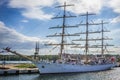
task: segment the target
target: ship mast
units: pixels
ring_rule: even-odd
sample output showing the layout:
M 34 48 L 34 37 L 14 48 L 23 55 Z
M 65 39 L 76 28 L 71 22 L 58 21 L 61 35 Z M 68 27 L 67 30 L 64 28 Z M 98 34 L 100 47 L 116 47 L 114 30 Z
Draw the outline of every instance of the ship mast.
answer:
M 65 5 L 58 6 L 55 8 L 59 8 L 63 7 L 64 11 L 63 9 L 63 15 L 58 17 L 58 16 L 51 19 L 57 19 L 62 18 L 63 19 L 62 26 L 52 27 L 48 29 L 50 29 L 61 28 L 62 30 L 60 34 L 56 35 L 50 35 L 46 37 L 61 37 L 61 43 L 57 44 L 48 44 L 51 45 L 60 45 L 60 53 L 59 54 L 61 60 L 62 58 L 62 54 L 64 49 L 64 45 L 78 45 L 80 44 L 75 44 L 71 43 L 73 44 L 69 43 L 65 43 L 65 36 L 80 36 L 77 34 L 66 34 L 65 32 L 65 28 L 70 28 L 79 27 L 77 26 L 67 26 L 66 23 L 66 18 L 68 18 L 77 17 L 75 16 L 65 14 L 68 13 L 66 11 L 66 7 L 70 6 L 74 6 L 72 4 L 68 4 L 68 6 L 65 1 L 64 4 Z
M 104 30 L 104 24 L 108 24 L 106 21 L 105 23 L 102 19 L 101 24 L 102 25 L 101 28 L 102 26 L 101 33 L 102 31 L 101 38 L 102 36 L 101 49 L 101 56 L 104 57 L 104 53 L 106 46 L 115 46 L 113 45 L 107 44 L 105 45 L 104 46 L 105 42 L 104 44 L 104 40 L 112 40 L 112 38 L 105 38 L 104 36 L 104 32 L 111 32 L 107 30 Z
M 74 46 L 71 48 L 85 48 L 85 54 L 86 64 L 88 61 L 88 57 L 87 56 L 88 52 L 88 48 L 101 48 L 101 55 L 103 58 L 104 54 L 104 49 L 105 51 L 104 47 L 108 46 L 112 46 L 114 45 L 106 44 L 105 45 L 104 40 L 112 40 L 112 38 L 107 38 L 109 37 L 105 38 L 104 36 L 104 32 L 111 32 L 107 30 L 104 30 L 104 29 L 103 25 L 106 24 L 107 24 L 107 22 L 103 22 L 103 20 L 100 22 L 102 23 L 92 23 L 92 24 L 88 22 L 88 15 L 95 15 L 93 14 L 88 14 L 88 11 L 86 15 L 82 15 L 82 16 L 86 16 L 86 24 L 79 24 L 79 26 L 84 25 L 86 25 L 86 32 L 76 33 L 77 34 L 86 34 L 86 39 L 77 39 L 72 41 L 86 41 L 86 42 L 85 46 Z M 93 32 L 89 31 L 89 25 L 100 25 L 101 24 L 102 26 L 102 27 L 101 31 L 91 31 Z M 87 34 L 94 34 L 95 33 L 101 33 L 101 38 L 93 38 L 91 39 L 87 36 L 90 36 Z M 101 41 L 101 45 L 91 45 L 93 46 L 88 45 L 89 40 L 90 41 Z
M 60 54 L 60 58 L 63 52 L 64 46 L 64 44 L 63 46 L 64 42 L 64 38 L 65 30 L 66 16 L 66 5 L 67 7 L 66 3 L 65 1 L 64 6 L 62 6 L 60 7 L 64 7 L 63 19 L 63 23 L 62 34 L 61 45 Z
M 104 38 L 103 40 L 104 36 L 103 37 L 104 33 L 103 30 L 104 32 L 103 27 L 103 21 L 101 21 L 102 27 L 102 42 L 101 53 L 101 54 L 103 58 L 104 50 L 103 46 L 104 44 Z
M 21 54 L 15 51 L 11 50 L 11 48 L 7 47 L 2 49 L 6 51 L 14 54 L 24 58 L 33 62 L 37 62 L 37 60 L 31 58 Z
M 91 41 L 95 41 L 99 39 L 89 39 L 89 36 L 88 38 L 89 34 L 98 33 L 100 33 L 100 31 L 96 31 L 92 32 L 89 31 L 89 25 L 99 25 L 99 23 L 89 23 L 89 17 L 90 15 L 94 15 L 96 14 L 92 14 L 87 12 L 86 14 L 79 15 L 82 16 L 86 16 L 86 23 L 84 24 L 79 24 L 79 26 L 84 26 L 85 24 L 86 28 L 86 32 L 76 33 L 77 34 L 86 34 L 86 39 L 82 39 L 74 40 L 72 41 L 85 41 L 85 43 L 86 41 L 85 46 L 79 46 L 81 47 L 75 46 L 72 48 L 85 48 L 85 56 L 86 64 L 88 61 L 88 56 L 87 58 L 88 52 L 88 48 L 95 48 L 97 46 L 89 46 L 89 40 Z
M 86 57 L 85 55 L 86 59 L 86 63 L 88 60 L 87 56 L 88 50 L 88 24 L 89 26 L 88 19 L 88 15 L 92 15 L 92 14 L 88 14 L 88 13 L 87 11 L 86 15 L 82 15 L 85 16 L 86 16 L 86 40 L 85 49 L 85 53 Z M 95 14 L 93 14 L 93 15 L 94 15 Z

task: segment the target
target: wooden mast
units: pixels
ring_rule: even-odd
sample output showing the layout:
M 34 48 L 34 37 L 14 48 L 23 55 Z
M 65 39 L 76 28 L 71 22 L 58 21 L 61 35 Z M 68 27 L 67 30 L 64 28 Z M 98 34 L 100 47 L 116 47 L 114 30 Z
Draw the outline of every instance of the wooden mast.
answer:
M 88 63 L 88 58 L 87 55 L 88 55 L 88 46 L 89 46 L 88 44 L 89 42 L 88 42 L 89 40 L 88 40 L 88 36 L 89 36 L 89 28 L 88 28 L 89 27 L 89 22 L 88 21 L 89 20 L 88 17 L 89 15 L 95 15 L 95 14 L 90 14 L 88 12 L 87 13 L 79 16 L 86 16 L 86 23 L 85 24 L 82 24 L 82 25 L 86 25 L 86 40 L 85 40 L 86 41 L 86 44 L 85 44 L 85 59 L 86 59 L 86 63 Z M 91 24 L 91 25 L 96 25 L 96 24 Z M 81 25 L 81 24 L 80 24 Z
M 104 50 L 103 46 L 104 44 L 104 35 L 103 24 L 103 20 L 101 21 L 102 27 L 102 42 L 101 53 L 101 54 L 103 58 Z
M 14 54 L 24 58 L 29 60 L 33 62 L 36 62 L 36 60 L 28 57 L 19 53 L 18 53 L 15 51 L 11 50 L 11 48 L 7 47 L 2 49 L 8 52 L 10 52 Z
M 85 52 L 86 62 L 88 62 L 87 54 L 88 52 L 88 15 L 89 15 L 87 11 L 86 18 L 86 41 L 85 48 Z
M 101 55 L 104 59 L 104 55 L 105 47 L 108 46 L 115 46 L 113 45 L 109 45 L 111 44 L 104 45 L 104 41 L 105 39 L 108 40 L 112 40 L 112 38 L 106 38 L 108 39 L 104 38 L 104 32 L 106 32 L 111 32 L 106 30 L 106 31 L 104 29 L 104 24 L 108 24 L 106 21 L 105 23 L 102 19 L 101 23 L 102 31 L 101 29 L 102 34 L 101 35 L 102 39 L 101 46 Z
M 87 58 L 88 53 L 88 49 L 91 48 L 101 48 L 102 50 L 102 55 L 103 53 L 103 45 L 104 47 L 103 43 L 104 45 L 103 40 L 105 40 L 103 39 L 108 40 L 108 39 L 103 38 L 103 32 L 104 32 L 102 28 L 102 31 L 91 31 L 90 33 L 89 28 L 89 26 L 92 25 L 96 25 L 105 24 L 103 22 L 101 23 L 89 23 L 89 17 L 90 15 L 94 15 L 96 14 L 92 14 L 87 12 L 86 14 L 79 15 L 82 16 L 86 16 L 86 23 L 84 24 L 79 24 L 79 26 L 84 26 L 85 24 L 86 28 L 86 32 L 76 33 L 77 34 L 86 34 L 86 39 L 82 39 L 72 40 L 75 41 L 85 41 L 85 46 L 81 46 L 77 47 L 79 46 L 75 46 L 72 48 L 85 48 L 85 59 L 87 64 L 88 62 L 88 56 Z M 100 33 L 102 32 L 102 39 L 101 38 L 95 39 L 97 38 L 93 39 L 89 39 L 89 34 Z M 102 45 L 102 46 L 95 45 L 89 46 L 89 41 L 96 41 L 97 40 L 102 40 Z
M 80 15 L 82 16 L 86 16 L 86 23 L 84 24 L 79 24 L 79 26 L 87 25 L 86 26 L 86 32 L 76 33 L 74 34 L 86 34 L 86 39 L 81 39 L 83 38 L 74 40 L 72 41 L 86 41 L 86 42 L 85 46 L 74 46 L 71 48 L 85 48 L 85 54 L 86 64 L 88 61 L 88 57 L 87 56 L 88 52 L 88 48 L 101 48 L 101 55 L 103 58 L 104 54 L 104 45 L 105 47 L 108 46 L 114 46 L 109 44 L 104 44 L 104 40 L 112 40 L 112 38 L 104 38 L 104 32 L 111 32 L 107 30 L 104 30 L 103 25 L 103 24 L 107 24 L 107 22 L 103 22 L 103 21 L 102 19 L 101 23 L 91 23 L 88 22 L 88 16 L 91 15 L 95 15 L 93 14 L 88 14 L 88 11 L 86 14 Z M 101 31 L 89 31 L 89 25 L 100 25 L 101 24 L 102 26 L 102 27 Z M 90 35 L 88 34 L 94 34 L 95 33 L 101 33 L 101 38 L 94 38 L 90 39 L 88 36 Z M 101 41 L 101 45 L 95 45 L 89 46 L 88 42 L 90 41 Z
M 80 36 L 77 34 L 66 34 L 65 32 L 65 28 L 70 28 L 79 27 L 77 26 L 67 26 L 66 23 L 66 18 L 70 18 L 75 17 L 77 16 L 66 15 L 66 7 L 70 6 L 74 6 L 72 4 L 68 4 L 68 6 L 65 1 L 64 4 L 64 5 L 57 6 L 56 8 L 58 8 L 63 7 L 64 11 L 63 9 L 63 15 L 58 17 L 58 16 L 51 19 L 55 19 L 62 18 L 63 19 L 62 26 L 54 27 L 49 28 L 49 29 L 53 29 L 57 28 L 58 30 L 58 28 L 62 29 L 61 33 L 57 35 L 50 35 L 46 37 L 61 37 L 61 43 L 55 44 L 48 44 L 51 45 L 60 45 L 60 52 L 59 55 L 61 60 L 62 58 L 62 54 L 64 49 L 64 45 L 80 45 L 78 44 L 65 43 L 65 36 Z
M 64 45 L 64 39 L 65 29 L 66 17 L 66 1 L 64 4 L 64 9 L 63 18 L 63 22 L 62 35 L 61 43 L 60 56 L 61 60 L 62 59 L 62 55 L 64 47 L 63 43 Z

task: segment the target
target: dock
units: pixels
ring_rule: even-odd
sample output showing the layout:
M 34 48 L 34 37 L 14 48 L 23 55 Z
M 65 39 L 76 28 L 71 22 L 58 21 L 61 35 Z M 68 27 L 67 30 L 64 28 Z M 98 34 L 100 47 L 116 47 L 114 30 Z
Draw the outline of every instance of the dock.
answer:
M 30 74 L 39 73 L 39 70 L 37 69 L 0 69 L 0 76 L 2 76 L 6 75 L 4 76 L 9 75 L 13 75 L 26 74 Z

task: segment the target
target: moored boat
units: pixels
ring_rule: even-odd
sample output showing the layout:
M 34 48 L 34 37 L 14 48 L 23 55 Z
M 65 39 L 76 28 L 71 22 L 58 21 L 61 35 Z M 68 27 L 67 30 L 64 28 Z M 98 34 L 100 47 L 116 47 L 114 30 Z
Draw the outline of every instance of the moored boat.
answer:
M 61 26 L 53 27 L 49 29 L 53 29 L 57 28 L 62 29 L 61 33 L 53 35 L 49 35 L 48 37 L 61 37 L 61 43 L 55 44 L 48 44 L 51 45 L 59 45 L 60 47 L 60 51 L 59 56 L 60 60 L 53 62 L 38 61 L 37 57 L 39 49 L 37 44 L 36 47 L 36 52 L 34 57 L 36 58 L 34 59 L 27 58 L 27 57 L 20 54 L 15 51 L 10 50 L 10 48 L 4 48 L 6 49 L 3 49 L 7 51 L 23 57 L 27 59 L 32 61 L 39 69 L 40 74 L 48 74 L 65 73 L 70 73 L 87 72 L 91 72 L 107 70 L 112 68 L 116 66 L 116 65 L 115 61 L 112 61 L 106 60 L 103 54 L 104 53 L 103 50 L 104 52 L 103 46 L 109 46 L 108 44 L 104 45 L 103 42 L 103 40 L 107 40 L 109 38 L 105 39 L 103 36 L 103 32 L 105 32 L 102 28 L 102 31 L 98 31 L 92 32 L 88 31 L 88 24 L 89 26 L 88 19 L 88 15 L 92 15 L 94 14 L 89 14 L 88 12 L 84 15 L 87 17 L 86 20 L 86 24 L 79 24 L 82 25 L 86 25 L 86 32 L 80 33 L 81 34 L 86 34 L 86 39 L 81 39 L 78 41 L 85 41 L 85 45 L 83 46 L 77 46 L 82 44 L 68 43 L 64 43 L 66 42 L 65 40 L 65 36 L 79 36 L 78 32 L 77 34 L 66 34 L 65 31 L 66 28 L 77 27 L 75 26 L 67 26 L 66 23 L 66 18 L 76 17 L 74 16 L 70 16 L 72 15 L 67 16 L 66 13 L 66 7 L 69 6 L 73 6 L 71 5 L 67 5 L 65 2 L 64 5 L 58 6 L 57 7 L 57 8 L 62 7 L 63 7 L 64 11 L 62 16 L 58 16 L 52 19 L 62 18 L 63 20 L 63 25 Z M 85 56 L 86 54 L 85 58 L 86 58 L 84 63 L 82 64 L 81 65 L 81 61 L 73 60 L 73 63 L 70 58 L 66 59 L 63 55 L 64 51 L 64 45 L 74 45 L 80 48 L 85 48 Z M 93 61 L 88 62 L 88 56 L 87 58 L 88 48 L 101 48 L 102 52 L 102 60 L 94 61 L 93 62 L 95 63 L 91 64 L 92 62 Z M 88 38 L 88 34 L 95 33 L 99 33 L 102 32 L 102 38 L 100 39 L 90 39 Z M 102 40 L 102 45 L 96 45 L 90 46 L 88 43 L 88 41 L 95 41 L 97 40 Z M 103 25 L 105 23 L 101 22 L 103 23 L 99 23 Z M 97 24 L 92 24 L 95 25 L 99 25 Z M 83 14 L 82 16 L 84 16 Z M 91 23 L 90 25 L 92 25 Z M 107 61 L 104 61 L 105 60 Z

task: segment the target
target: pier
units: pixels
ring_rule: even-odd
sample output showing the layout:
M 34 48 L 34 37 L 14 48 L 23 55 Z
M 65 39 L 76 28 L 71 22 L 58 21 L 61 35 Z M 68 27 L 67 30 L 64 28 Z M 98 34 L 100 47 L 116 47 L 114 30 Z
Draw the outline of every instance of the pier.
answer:
M 26 74 L 30 74 L 39 73 L 39 72 L 38 68 L 34 67 L 36 68 L 23 67 L 17 67 L 17 66 L 30 65 L 32 64 L 7 64 L 3 67 L 4 66 L 0 65 L 0 76 L 2 76 L 6 75 L 4 76 L 9 75 L 13 75 Z
M 39 73 L 38 69 L 0 69 L 0 76 L 13 75 L 26 74 L 30 74 Z

